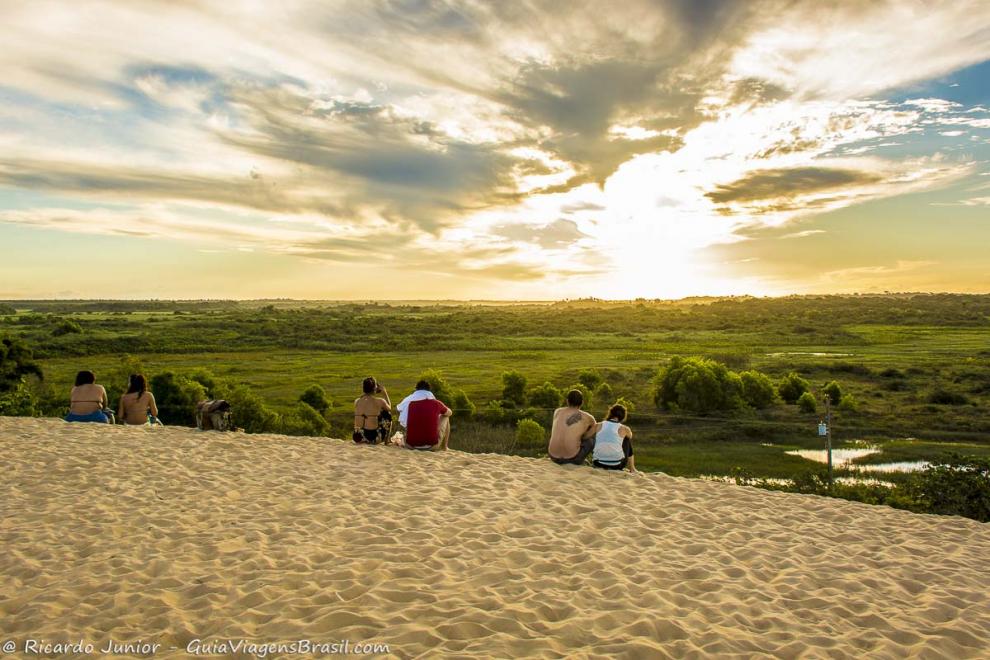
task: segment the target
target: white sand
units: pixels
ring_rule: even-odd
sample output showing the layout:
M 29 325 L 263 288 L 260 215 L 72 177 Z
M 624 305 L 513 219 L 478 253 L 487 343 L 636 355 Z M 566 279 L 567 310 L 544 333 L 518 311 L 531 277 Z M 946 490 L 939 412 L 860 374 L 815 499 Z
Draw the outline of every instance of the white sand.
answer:
M 146 640 L 164 645 L 156 657 L 183 657 L 191 639 L 244 639 L 257 644 L 298 640 L 388 643 L 395 657 L 687 657 L 773 654 L 785 658 L 990 657 L 990 526 L 959 518 L 918 515 L 882 507 L 655 475 L 639 477 L 496 455 L 429 454 L 310 438 L 204 433 L 179 428 L 151 429 L 0 418 L 0 639 L 93 642 Z

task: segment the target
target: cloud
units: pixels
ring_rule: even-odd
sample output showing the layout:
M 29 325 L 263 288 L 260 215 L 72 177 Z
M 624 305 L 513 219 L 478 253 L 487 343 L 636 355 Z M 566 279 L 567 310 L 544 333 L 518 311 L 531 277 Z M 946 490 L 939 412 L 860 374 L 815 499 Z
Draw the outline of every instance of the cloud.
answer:
M 48 197 L 37 208 L 0 211 L 2 220 L 60 229 L 175 238 L 217 250 L 206 234 L 250 248 L 322 261 L 354 262 L 369 254 L 440 272 L 518 280 L 550 274 L 613 271 L 622 282 L 640 282 L 657 260 L 684 265 L 698 249 L 742 239 L 746 231 L 861 202 L 946 184 L 973 170 L 969 161 L 943 159 L 928 146 L 925 155 L 869 157 L 881 147 L 925 133 L 957 147 L 962 128 L 987 128 L 986 111 L 918 92 L 902 103 L 881 100 L 883 92 L 990 57 L 990 11 L 980 2 L 933 2 L 921 11 L 911 3 L 840 0 L 825 6 L 785 1 L 630 0 L 603 11 L 600 3 L 353 0 L 284 3 L 120 2 L 97 0 L 84 9 L 61 3 L 8 3 L 0 12 L 8 33 L 0 57 L 0 185 Z M 383 235 L 403 250 L 397 257 L 371 243 Z
M 716 203 L 747 202 L 762 200 L 777 200 L 823 191 L 875 183 L 881 180 L 880 176 L 872 172 L 845 169 L 809 166 L 784 169 L 755 171 L 732 183 L 719 186 L 713 191 L 707 193 L 707 197 Z
M 802 238 L 814 235 L 822 234 L 826 233 L 826 230 L 816 229 L 814 230 L 807 230 L 785 234 L 779 238 L 783 239 Z

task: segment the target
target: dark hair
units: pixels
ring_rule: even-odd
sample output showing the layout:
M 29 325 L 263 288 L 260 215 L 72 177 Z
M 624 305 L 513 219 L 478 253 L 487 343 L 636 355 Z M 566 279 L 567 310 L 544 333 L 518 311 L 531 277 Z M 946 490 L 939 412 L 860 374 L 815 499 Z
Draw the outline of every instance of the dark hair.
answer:
M 425 380 L 419 380 L 416 384 L 415 389 L 420 390 L 431 391 L 431 387 L 428 381 L 424 379 Z
M 566 401 L 569 406 L 574 407 L 580 407 L 583 403 L 583 395 L 581 391 L 576 389 L 573 389 L 566 393 Z
M 610 408 L 607 416 L 607 420 L 614 420 L 621 422 L 625 420 L 627 413 L 625 406 L 619 404 L 615 404 Z
M 132 374 L 129 378 L 129 384 L 127 394 L 135 393 L 139 399 L 147 389 L 147 383 L 145 377 L 140 374 Z
M 375 392 L 377 385 L 376 379 L 372 377 L 368 377 L 363 380 L 362 386 L 364 394 L 370 394 Z
M 75 381 L 75 386 L 79 386 L 87 384 L 91 384 L 95 383 L 95 376 L 93 372 L 88 370 L 78 371 Z

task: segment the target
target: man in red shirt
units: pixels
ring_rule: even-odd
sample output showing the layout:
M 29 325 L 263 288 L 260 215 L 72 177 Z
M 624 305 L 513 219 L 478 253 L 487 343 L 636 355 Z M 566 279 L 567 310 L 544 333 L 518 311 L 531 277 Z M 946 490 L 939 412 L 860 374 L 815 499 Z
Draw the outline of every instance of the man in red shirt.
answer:
M 442 451 L 448 448 L 450 429 L 449 419 L 453 412 L 440 401 L 435 399 L 423 399 L 409 403 L 405 443 L 407 447 L 424 450 Z

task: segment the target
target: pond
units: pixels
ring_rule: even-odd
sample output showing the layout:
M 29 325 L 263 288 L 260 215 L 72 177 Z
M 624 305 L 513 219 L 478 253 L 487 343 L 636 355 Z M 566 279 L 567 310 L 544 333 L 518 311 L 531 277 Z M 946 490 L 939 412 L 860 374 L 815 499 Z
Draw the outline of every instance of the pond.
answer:
M 922 471 L 929 466 L 931 462 L 922 460 L 894 462 L 874 464 L 855 464 L 851 462 L 859 457 L 882 453 L 879 448 L 865 448 L 861 449 L 833 449 L 833 467 L 843 467 L 865 472 L 876 472 L 885 473 Z M 827 450 L 792 450 L 785 453 L 821 463 L 827 463 Z
M 838 467 L 847 465 L 854 459 L 869 455 L 880 453 L 880 449 L 874 448 L 865 448 L 863 449 L 833 449 L 832 454 L 833 466 Z M 827 463 L 827 450 L 791 450 L 784 453 L 795 456 L 821 463 Z

